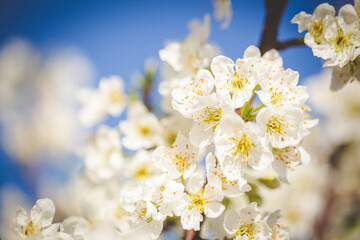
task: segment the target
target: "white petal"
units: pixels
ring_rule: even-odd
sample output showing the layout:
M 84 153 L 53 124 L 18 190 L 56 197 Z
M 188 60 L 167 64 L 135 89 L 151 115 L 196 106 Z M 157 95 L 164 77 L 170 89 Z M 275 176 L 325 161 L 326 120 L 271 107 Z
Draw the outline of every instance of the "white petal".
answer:
M 30 217 L 34 224 L 39 226 L 44 227 L 51 225 L 55 212 L 55 206 L 52 200 L 46 198 L 44 199 L 39 199 L 31 210 L 30 213 Z
M 233 234 L 236 232 L 235 228 L 238 228 L 240 224 L 241 220 L 241 219 L 237 213 L 232 209 L 229 210 L 225 212 L 224 223 L 224 228 L 228 234 Z
M 212 202 L 205 205 L 205 207 L 204 212 L 207 217 L 212 218 L 216 218 L 220 216 L 225 209 L 225 206 L 218 202 Z
M 256 58 L 260 58 L 261 56 L 260 50 L 256 46 L 252 45 L 250 46 L 246 49 L 244 53 L 243 58 L 249 58 L 251 57 Z
M 359 17 L 358 16 L 355 9 L 352 5 L 348 4 L 346 4 L 340 8 L 339 13 L 338 15 L 343 18 L 349 24 L 351 24 L 357 21 Z

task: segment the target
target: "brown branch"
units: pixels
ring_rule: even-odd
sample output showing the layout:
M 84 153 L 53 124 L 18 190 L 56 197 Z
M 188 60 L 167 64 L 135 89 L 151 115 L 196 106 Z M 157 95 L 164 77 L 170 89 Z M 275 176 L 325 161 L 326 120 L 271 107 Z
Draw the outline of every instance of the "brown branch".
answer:
M 184 233 L 184 237 L 183 235 L 182 240 L 202 240 L 202 238 L 200 236 L 200 231 L 196 231 L 192 229 L 193 230 L 185 230 Z M 203 213 L 202 212 L 203 220 L 204 221 L 200 222 L 200 230 L 205 220 L 205 214 Z M 204 184 L 205 186 L 205 183 Z
M 289 0 L 265 0 L 266 16 L 261 39 L 260 45 L 259 47 L 262 54 L 263 54 L 267 51 L 273 48 L 277 45 L 277 41 L 278 29 L 280 22 L 282 16 L 288 1 Z
M 300 37 L 298 38 L 286 41 L 281 42 L 277 42 L 274 48 L 278 50 L 282 50 L 286 49 L 290 47 L 299 46 L 303 46 L 305 45 L 304 41 L 304 37 Z
M 292 47 L 297 46 L 301 46 L 305 45 L 304 42 L 304 38 L 302 37 L 297 38 L 290 40 L 280 42 L 277 40 L 279 24 L 288 1 L 289 0 L 265 0 L 266 16 L 263 28 L 260 44 L 259 48 L 262 54 L 273 48 L 279 50 L 283 50 Z
M 350 143 L 345 143 L 336 147 L 336 148 L 329 158 L 329 163 L 330 167 L 329 172 L 329 183 L 326 191 L 324 195 L 324 206 L 321 213 L 319 215 L 314 224 L 313 240 L 324 240 L 328 239 L 329 230 L 331 226 L 331 221 L 333 216 L 337 198 L 338 198 L 336 191 L 336 184 L 339 180 L 339 165 L 342 158 L 344 154 L 350 145 Z
M 184 240 L 198 240 L 202 239 L 200 237 L 200 231 L 191 230 L 187 230 L 185 231 L 185 235 L 183 239 Z

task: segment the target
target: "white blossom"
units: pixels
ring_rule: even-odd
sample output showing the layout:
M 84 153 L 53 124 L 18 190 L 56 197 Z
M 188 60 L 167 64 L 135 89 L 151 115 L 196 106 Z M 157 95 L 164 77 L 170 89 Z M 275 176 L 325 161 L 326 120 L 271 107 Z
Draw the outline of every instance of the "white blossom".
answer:
M 204 179 L 199 172 L 195 172 L 191 177 L 188 182 L 186 187 L 187 193 L 185 193 L 185 204 L 180 208 L 181 216 L 181 223 L 183 228 L 187 230 L 193 229 L 196 231 L 200 230 L 200 224 L 203 220 L 203 214 L 209 218 L 214 218 L 219 217 L 226 207 L 219 202 L 223 199 L 223 195 L 220 189 L 217 188 L 208 184 L 204 185 Z
M 144 148 L 151 148 L 157 145 L 161 140 L 161 127 L 158 118 L 152 113 L 147 110 L 145 105 L 141 102 L 135 102 L 130 105 L 127 114 L 127 120 L 119 122 L 120 129 L 124 136 L 122 140 L 123 145 L 127 148 L 131 150 L 138 150 Z
M 232 209 L 228 210 L 225 214 L 224 223 L 224 227 L 227 233 L 235 237 L 236 240 L 263 239 L 269 239 L 270 233 L 270 228 L 262 218 L 261 214 L 257 207 L 257 204 L 254 202 L 247 207 L 241 210 L 239 215 L 236 211 Z
M 186 138 L 179 132 L 175 141 L 171 147 L 160 146 L 154 150 L 153 155 L 153 161 L 156 166 L 164 172 L 169 174 L 174 180 L 182 175 L 185 179 L 189 178 L 194 171 L 196 167 L 196 163 L 199 157 L 199 149 L 192 145 L 187 138 Z
M 16 216 L 13 221 L 13 228 L 18 234 L 21 239 L 29 239 L 32 237 L 36 239 L 42 239 L 43 236 L 49 237 L 54 236 L 58 232 L 59 224 L 52 224 L 55 212 L 55 206 L 52 200 L 44 198 L 46 199 L 39 199 L 28 214 L 23 208 L 19 207 L 16 212 Z
M 244 179 L 240 176 L 236 177 L 228 176 L 227 172 L 224 169 L 224 164 L 216 163 L 216 157 L 211 153 L 209 153 L 206 158 L 206 164 L 207 176 L 208 184 L 215 187 L 219 189 L 223 192 L 224 196 L 232 198 L 237 197 L 243 194 L 247 191 L 251 190 L 251 188 Z
M 114 176 L 124 165 L 124 158 L 123 158 L 119 132 L 115 129 L 111 129 L 105 125 L 101 125 L 94 136 L 90 140 L 86 147 L 82 150 L 82 155 L 84 159 L 85 167 L 85 172 L 89 178 L 94 181 L 105 180 L 110 178 Z
M 303 137 L 309 133 L 304 123 L 305 119 L 303 114 L 301 110 L 297 108 L 281 107 L 270 107 L 261 110 L 258 114 L 256 118 L 258 126 L 262 133 L 270 142 L 273 147 L 278 148 L 283 148 L 289 146 L 293 146 L 297 144 L 301 141 Z
M 248 166 L 258 170 L 265 169 L 270 162 L 269 153 L 266 152 L 262 142 L 261 135 L 255 123 L 251 122 L 246 122 L 240 117 L 236 113 L 230 114 L 224 117 L 220 123 L 214 141 L 216 148 L 216 155 L 221 164 L 229 164 L 229 168 L 231 168 L 233 172 L 237 172 L 242 173 L 244 169 Z M 225 162 L 226 158 L 230 159 Z
M 306 87 L 302 86 L 297 86 L 299 76 L 298 72 L 293 71 L 290 69 L 283 71 L 278 71 L 274 74 L 270 74 L 266 83 L 267 84 L 262 84 L 262 89 L 256 92 L 260 99 L 262 103 L 268 106 L 274 106 L 278 107 L 281 106 L 285 106 L 302 107 L 307 99 L 308 95 Z
M 127 98 L 124 92 L 123 79 L 117 76 L 111 76 L 107 78 L 103 78 L 100 80 L 98 89 L 83 89 L 79 94 L 79 99 L 83 106 L 79 113 L 79 119 L 87 128 L 99 122 L 105 118 L 106 114 L 109 114 L 116 117 L 120 115 L 124 110 Z

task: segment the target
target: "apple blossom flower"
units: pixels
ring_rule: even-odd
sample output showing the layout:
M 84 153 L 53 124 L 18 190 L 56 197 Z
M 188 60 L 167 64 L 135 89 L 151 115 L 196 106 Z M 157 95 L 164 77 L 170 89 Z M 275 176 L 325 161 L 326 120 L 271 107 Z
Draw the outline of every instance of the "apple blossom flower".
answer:
M 13 220 L 13 228 L 18 234 L 21 239 L 35 239 L 31 237 L 34 237 L 37 239 L 42 239 L 43 236 L 50 237 L 56 235 L 58 231 L 59 224 L 52 224 L 55 212 L 55 207 L 53 201 L 49 199 L 45 198 L 46 199 L 39 199 L 28 214 L 22 207 L 18 207 L 15 218 Z
M 342 88 L 347 82 L 360 81 L 360 55 L 353 60 L 354 61 L 349 61 L 344 67 L 340 68 L 339 66 L 335 66 L 333 69 L 330 89 L 333 90 L 338 90 Z
M 196 167 L 196 162 L 199 157 L 199 150 L 189 142 L 190 141 L 179 132 L 174 143 L 169 147 L 161 146 L 155 149 L 153 153 L 153 161 L 156 167 L 167 173 L 174 179 L 183 176 L 186 180 L 193 173 Z
M 326 50 L 329 46 L 326 41 L 325 36 L 325 32 L 330 24 L 332 24 L 335 20 L 335 10 L 332 6 L 327 3 L 323 3 L 318 6 L 314 11 L 313 15 L 304 13 L 306 12 L 301 12 L 294 17 L 290 22 L 298 24 L 298 31 L 301 32 L 308 30 L 308 31 L 305 35 L 304 41 L 307 46 L 311 47 L 314 54 L 316 56 L 324 58 L 327 58 L 327 50 Z
M 213 142 L 214 136 L 220 122 L 223 116 L 234 111 L 232 107 L 218 98 L 213 94 L 208 100 L 206 106 L 194 112 L 189 116 L 194 120 L 194 124 L 189 133 L 189 138 L 191 143 L 196 146 L 200 148 L 205 147 Z
M 276 210 L 268 215 L 267 218 L 266 222 L 269 227 L 270 227 L 271 231 L 271 235 L 270 239 L 286 240 L 290 240 L 290 238 L 289 229 L 283 225 L 278 223 L 278 219 L 281 217 L 280 212 L 280 210 Z
M 259 72 L 258 65 L 259 65 L 257 60 L 253 58 L 245 59 L 238 59 L 235 64 L 232 60 L 224 56 L 218 56 L 213 59 L 211 64 L 211 68 L 212 72 L 215 76 L 215 84 L 217 93 L 229 104 L 233 107 L 236 108 L 242 107 L 253 95 L 253 90 L 258 83 L 256 76 L 258 70 Z
M 303 137 L 309 133 L 304 123 L 304 116 L 301 110 L 297 108 L 285 107 L 271 107 L 262 109 L 258 114 L 256 118 L 258 127 L 267 140 L 268 139 L 273 147 L 278 148 L 283 148 L 289 146 L 293 146 L 297 144 L 301 141 Z
M 130 161 L 127 166 L 125 174 L 129 176 L 135 181 L 143 182 L 143 179 L 148 179 L 157 176 L 161 173 L 158 168 L 156 168 L 152 160 L 152 151 L 140 150 L 135 155 Z
M 132 195 L 129 199 L 129 203 L 125 205 L 125 209 L 130 213 L 133 218 L 132 220 L 136 225 L 132 227 L 141 229 L 149 233 L 152 239 L 156 239 L 161 233 L 163 226 L 163 221 L 169 216 L 173 216 L 173 213 L 183 199 L 184 186 L 170 179 L 168 175 L 164 174 L 159 177 L 154 178 L 147 182 L 145 181 L 141 187 L 133 189 Z
M 225 214 L 224 221 L 224 227 L 227 233 L 235 237 L 236 240 L 263 239 L 271 239 L 270 234 L 270 229 L 266 222 L 263 220 L 255 202 L 253 202 L 247 207 L 241 210 L 239 215 L 236 211 L 232 209 L 228 210 Z
M 214 141 L 216 148 L 216 156 L 222 165 L 227 157 L 231 160 L 226 162 L 231 164 L 234 172 L 237 168 L 241 173 L 248 166 L 258 170 L 265 169 L 270 162 L 269 153 L 266 152 L 262 142 L 261 135 L 255 123 L 251 122 L 245 122 L 241 117 L 234 113 L 223 117 L 223 118 L 219 125 Z
M 302 164 L 306 164 L 310 161 L 310 157 L 308 153 L 301 147 L 297 146 L 287 146 L 287 147 L 279 149 L 280 148 L 272 148 L 272 153 L 274 157 L 272 164 L 273 168 L 279 176 L 279 180 L 283 182 L 288 183 L 287 176 L 287 170 L 289 169 L 293 169 L 297 166 Z
M 91 138 L 89 142 L 82 151 L 82 155 L 84 159 L 85 167 L 85 172 L 88 177 L 92 180 L 96 182 L 100 180 L 104 180 L 109 179 L 115 175 L 124 165 L 124 160 L 122 152 L 122 147 L 120 141 L 120 136 L 118 131 L 110 128 L 105 125 L 101 125 L 98 129 L 95 135 Z
M 124 134 L 124 138 L 122 140 L 123 145 L 127 148 L 131 150 L 138 150 L 144 148 L 151 148 L 156 146 L 161 140 L 161 127 L 158 118 L 152 113 L 150 113 L 142 102 L 135 102 L 130 105 L 127 113 L 128 117 L 126 121 L 121 121 L 119 124 L 121 132 Z
M 223 197 L 221 190 L 215 187 L 208 184 L 204 185 L 204 179 L 199 172 L 192 175 L 187 184 L 185 196 L 185 201 L 183 205 L 178 209 L 178 213 L 181 213 L 181 223 L 183 228 L 187 230 L 193 229 L 196 231 L 200 230 L 200 224 L 203 220 L 203 214 L 209 218 L 215 218 L 219 216 L 225 210 L 225 206 L 220 203 L 222 201 Z
M 262 103 L 266 106 L 277 106 L 275 107 L 284 106 L 288 106 L 299 107 L 303 106 L 308 97 L 307 89 L 303 86 L 297 86 L 299 76 L 298 72 L 296 72 L 290 69 L 286 69 L 285 71 L 278 71 L 273 74 L 270 74 L 267 81 L 261 85 L 262 89 L 256 92 L 260 99 Z
M 206 158 L 206 164 L 207 176 L 208 184 L 215 187 L 219 189 L 223 192 L 224 196 L 232 198 L 237 197 L 243 194 L 247 191 L 251 191 L 251 188 L 244 179 L 240 176 L 232 178 L 233 177 L 229 177 L 226 171 L 224 171 L 224 164 L 220 164 L 216 163 L 215 156 L 211 153 L 209 153 Z
M 120 115 L 124 110 L 127 98 L 124 92 L 123 79 L 117 76 L 111 76 L 107 78 L 103 78 L 100 80 L 98 89 L 95 90 L 91 89 L 83 89 L 79 94 L 79 99 L 83 106 L 79 113 L 79 119 L 87 128 L 103 120 L 107 113 L 116 117 Z
M 203 108 L 207 101 L 208 101 L 208 97 L 211 93 L 214 87 L 214 78 L 211 73 L 211 72 L 205 69 L 200 69 L 197 74 L 195 80 L 191 80 L 186 82 L 182 88 L 177 88 L 172 91 L 172 95 L 173 99 L 172 104 L 173 108 L 181 113 L 185 117 L 197 110 Z
M 356 28 L 354 23 L 350 24 L 345 21 L 347 12 L 341 11 L 346 5 L 340 9 L 340 13 L 342 13 L 346 16 L 339 16 L 336 21 L 329 25 L 325 32 L 325 40 L 331 45 L 326 48 L 327 56 L 322 58 L 327 59 L 323 66 L 336 66 L 343 67 L 350 61 L 354 60 L 360 53 L 359 46 L 360 48 L 360 31 Z M 357 16 L 355 10 L 353 10 L 353 15 Z M 345 17 L 345 19 L 342 18 Z

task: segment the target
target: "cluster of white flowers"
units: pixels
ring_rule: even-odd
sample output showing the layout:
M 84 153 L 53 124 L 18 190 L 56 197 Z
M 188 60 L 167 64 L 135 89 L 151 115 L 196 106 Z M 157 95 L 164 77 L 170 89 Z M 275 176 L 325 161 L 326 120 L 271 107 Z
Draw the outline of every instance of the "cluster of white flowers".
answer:
M 234 61 L 217 53 L 215 47 L 206 43 L 210 29 L 210 17 L 205 15 L 204 23 L 195 20 L 191 24 L 191 32 L 184 42 L 171 42 L 159 53 L 164 65 L 164 81 L 160 84 L 159 91 L 163 98 L 163 106 L 168 115 L 160 119 L 140 100 L 127 102 L 122 78 L 114 76 L 100 80 L 98 89 L 84 91 L 80 94 L 83 106 L 78 117 L 85 126 L 91 126 L 103 120 L 107 114 L 118 117 L 127 106 L 127 119 L 120 122 L 117 128 L 100 125 L 81 153 L 84 160 L 83 183 L 80 190 L 83 194 L 80 204 L 83 211 L 83 217 L 69 217 L 60 224 L 51 224 L 55 210 L 53 203 L 47 199 L 40 199 L 28 215 L 20 208 L 15 219 L 14 229 L 22 239 L 159 239 L 165 225 L 179 218 L 182 228 L 187 231 L 196 231 L 209 229 L 201 226 L 205 218 L 215 219 L 222 230 L 214 238 L 226 237 L 244 240 L 251 239 L 289 239 L 288 229 L 278 222 L 279 211 L 262 214 L 256 203 L 248 196 L 249 204 L 235 210 L 227 203 L 256 190 L 256 184 L 264 184 L 253 171 L 260 173 L 271 165 L 281 182 L 287 183 L 288 170 L 309 161 L 309 156 L 301 146 L 304 136 L 309 135 L 309 129 L 316 124 L 316 120 L 309 120 L 305 103 L 308 97 L 306 86 L 298 86 L 299 73 L 282 67 L 282 59 L 276 50 L 270 50 L 262 56 L 259 49 L 253 45 L 247 48 L 243 57 Z
M 333 68 L 332 82 L 331 87 L 332 90 L 337 90 L 343 87 L 347 82 L 351 82 L 355 80 L 360 80 L 360 5 L 360 0 L 354 0 L 354 6 L 349 4 L 344 5 L 339 11 L 338 16 L 335 16 L 335 9 L 330 4 L 324 3 L 318 6 L 312 15 L 301 12 L 292 19 L 292 23 L 297 23 L 299 32 L 308 31 L 305 35 L 305 44 L 312 48 L 313 54 L 326 60 L 323 66 Z
M 72 151 L 84 134 L 82 129 L 76 118 L 76 93 L 82 85 L 89 84 L 92 77 L 92 67 L 88 59 L 73 49 L 65 48 L 56 50 L 46 55 L 31 46 L 28 42 L 18 39 L 7 42 L 0 52 L 0 112 L 1 142 L 5 151 L 15 159 L 23 163 L 30 165 L 48 158 L 58 159 Z

